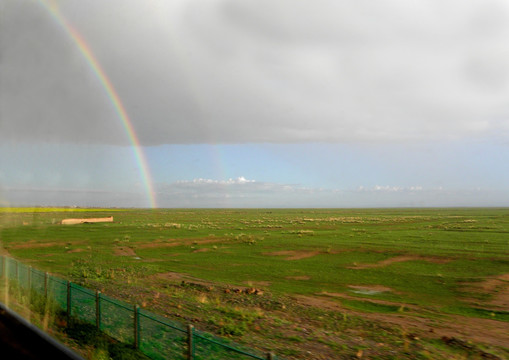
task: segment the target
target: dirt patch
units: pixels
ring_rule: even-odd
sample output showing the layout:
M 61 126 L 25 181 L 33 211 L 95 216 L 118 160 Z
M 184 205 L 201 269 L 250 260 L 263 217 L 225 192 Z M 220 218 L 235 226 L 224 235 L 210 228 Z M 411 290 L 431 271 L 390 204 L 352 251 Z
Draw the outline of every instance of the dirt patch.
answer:
M 315 296 L 299 295 L 295 295 L 294 298 L 301 304 L 316 307 L 327 310 L 338 311 L 347 311 L 339 302 L 331 300 L 326 299 L 322 297 Z
M 303 259 L 313 257 L 321 253 L 320 251 L 302 251 L 286 250 L 282 250 L 284 251 L 279 251 L 267 253 L 262 254 L 268 256 L 288 256 L 284 259 L 290 261 Z
M 285 259 L 288 260 L 298 260 L 313 257 L 321 253 L 319 252 L 321 251 L 311 251 L 309 252 L 298 252 L 294 255 L 287 258 Z
M 359 293 L 368 295 L 373 294 L 387 292 L 392 292 L 394 291 L 390 288 L 382 285 L 351 285 L 347 286 L 354 292 L 358 292 Z
M 143 249 L 148 248 L 157 248 L 174 247 L 182 245 L 182 243 L 178 242 L 170 242 L 154 241 L 154 242 L 143 244 L 139 244 L 136 246 Z
M 192 244 L 209 244 L 222 242 L 226 240 L 226 238 L 214 238 L 212 239 L 186 239 L 184 242 L 185 245 Z
M 181 285 L 193 286 L 195 285 L 204 287 L 209 290 L 215 288 L 224 288 L 227 293 L 242 293 L 262 295 L 264 291 L 254 288 L 254 286 L 263 287 L 267 287 L 271 285 L 271 282 L 261 281 L 247 281 L 245 282 L 247 286 L 230 285 L 213 282 L 198 278 L 193 277 L 185 273 L 168 272 L 153 275 L 151 278 L 158 281 L 177 283 L 181 283 Z
M 201 253 L 210 251 L 210 249 L 208 248 L 200 248 L 202 249 L 197 249 L 192 252 L 194 253 Z
M 154 275 L 155 278 L 164 280 L 179 281 L 186 279 L 188 280 L 190 278 L 188 275 L 180 273 L 172 272 L 169 272 L 165 273 L 161 273 Z
M 509 274 L 504 274 L 487 280 L 487 283 L 492 286 L 491 290 L 493 295 L 492 299 L 487 302 L 490 305 L 494 306 L 499 307 L 505 310 L 509 309 Z
M 509 273 L 508 274 L 504 274 L 496 277 L 498 278 L 496 279 L 504 281 L 509 282 Z
M 367 319 L 395 325 L 419 335 L 420 337 L 429 338 L 454 337 L 496 346 L 506 347 L 509 342 L 509 333 L 507 330 L 507 323 L 495 320 L 457 316 L 450 316 L 442 321 L 435 319 L 428 319 L 423 317 L 400 314 L 392 314 L 370 313 L 356 311 L 343 307 L 339 302 L 318 296 L 312 296 L 298 295 L 294 297 L 300 304 L 310 306 L 318 307 L 326 310 L 337 311 L 346 314 L 354 314 Z M 342 297 L 347 296 L 344 294 L 335 294 Z
M 401 255 L 403 256 L 398 256 L 387 259 L 381 261 L 376 263 L 364 264 L 357 265 L 348 267 L 348 268 L 353 269 L 364 269 L 371 268 L 384 267 L 395 263 L 411 261 L 425 261 L 440 264 L 450 262 L 452 259 L 447 258 L 435 257 L 416 256 L 406 255 Z
M 34 240 L 29 240 L 31 241 L 25 242 L 20 244 L 12 245 L 11 249 L 18 249 L 37 248 L 60 247 L 75 245 L 73 246 L 81 245 L 84 243 L 81 241 L 71 242 L 61 243 L 52 241 L 50 242 L 41 242 L 39 243 Z
M 246 284 L 251 287 L 255 286 L 264 287 L 269 287 L 271 284 L 271 282 L 267 281 L 245 281 Z
M 59 246 L 60 244 L 56 242 L 39 243 L 31 242 L 27 242 L 27 243 L 15 245 L 11 247 L 14 249 L 18 249 L 35 248 L 43 248 Z
M 480 282 L 472 283 L 468 283 L 465 285 L 465 289 L 470 292 L 476 292 L 482 294 L 488 294 L 491 298 L 488 300 L 483 300 L 482 307 L 494 307 L 503 310 L 509 309 L 509 273 L 487 278 Z M 478 300 L 470 300 L 471 303 L 474 303 Z
M 119 256 L 131 256 L 136 257 L 137 255 L 133 249 L 129 247 L 117 247 L 115 248 L 114 249 L 114 255 Z
M 163 273 L 153 275 L 152 278 L 161 281 L 161 279 L 165 283 L 169 281 L 173 283 L 178 283 L 192 285 L 194 284 L 206 287 L 208 289 L 213 287 L 218 284 L 212 282 L 197 278 L 196 278 L 184 273 L 169 272 Z
M 75 248 L 77 249 L 72 249 L 67 251 L 67 253 L 78 253 L 83 252 L 86 250 L 81 248 Z
M 285 250 L 283 251 L 279 251 L 267 253 L 263 253 L 263 255 L 270 256 L 285 256 L 292 255 L 292 256 L 296 254 L 298 252 L 289 250 Z
M 312 278 L 309 276 L 304 275 L 301 275 L 297 276 L 289 276 L 285 277 L 286 279 L 293 280 L 302 280 L 302 281 L 306 280 L 310 280 Z
M 344 293 L 335 293 L 323 292 L 316 295 L 324 296 L 332 298 L 340 298 L 349 300 L 362 301 L 368 303 L 393 306 L 402 307 L 408 309 L 412 309 L 416 310 L 418 307 L 411 305 L 403 304 L 396 302 L 384 300 L 367 298 L 363 298 L 357 297 L 353 295 L 349 295 Z

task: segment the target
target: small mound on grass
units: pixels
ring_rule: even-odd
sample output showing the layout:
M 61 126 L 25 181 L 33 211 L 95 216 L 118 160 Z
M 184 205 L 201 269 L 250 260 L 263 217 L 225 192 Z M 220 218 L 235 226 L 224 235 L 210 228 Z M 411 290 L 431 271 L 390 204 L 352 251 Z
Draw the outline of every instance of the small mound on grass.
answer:
M 297 276 L 289 276 L 285 277 L 286 279 L 293 280 L 302 280 L 300 281 L 310 280 L 311 278 L 310 276 L 304 275 L 299 275 Z
M 117 247 L 115 248 L 114 249 L 114 255 L 119 256 L 131 256 L 136 257 L 137 255 L 133 249 L 129 247 Z

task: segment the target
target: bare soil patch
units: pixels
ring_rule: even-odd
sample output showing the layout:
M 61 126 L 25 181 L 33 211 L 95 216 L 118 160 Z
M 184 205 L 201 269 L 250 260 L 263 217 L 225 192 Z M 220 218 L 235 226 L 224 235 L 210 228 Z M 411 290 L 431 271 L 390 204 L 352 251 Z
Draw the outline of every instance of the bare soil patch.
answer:
M 77 248 L 75 249 L 71 249 L 66 252 L 69 253 L 78 253 L 83 252 L 86 250 L 82 248 Z
M 268 287 L 271 285 L 271 282 L 267 281 L 245 281 L 246 284 L 251 287 L 253 286 Z
M 212 288 L 218 284 L 194 277 L 184 273 L 168 272 L 164 273 L 156 274 L 151 277 L 152 279 L 161 281 L 166 282 L 179 283 L 177 282 L 192 284 L 197 284 L 208 288 Z
M 363 264 L 347 267 L 353 269 L 361 269 L 382 267 L 401 262 L 413 261 L 417 260 L 421 261 L 425 261 L 439 264 L 446 263 L 452 260 L 448 258 L 434 257 L 418 256 L 406 255 L 402 255 L 380 261 L 380 262 L 368 264 Z
M 56 242 L 38 243 L 32 242 L 28 242 L 26 243 L 20 244 L 12 246 L 13 249 L 17 249 L 36 248 L 43 248 L 59 246 L 62 245 Z
M 270 286 L 270 282 L 262 281 L 246 281 L 246 286 L 231 285 L 208 281 L 203 279 L 193 277 L 185 273 L 168 272 L 154 275 L 150 278 L 157 281 L 162 281 L 165 283 L 169 282 L 174 283 L 179 283 L 192 286 L 201 286 L 209 290 L 216 288 L 222 289 L 226 292 L 231 293 L 242 293 L 262 295 L 263 291 L 260 289 L 254 288 L 254 286 L 265 287 Z
M 367 298 L 362 298 L 347 294 L 343 293 L 335 293 L 323 292 L 316 295 L 324 296 L 332 298 L 341 298 L 345 299 L 358 301 L 362 301 L 375 304 L 385 305 L 401 307 L 403 306 L 408 309 L 417 309 L 417 307 L 412 305 L 403 304 L 396 302 L 384 300 Z
M 486 307 L 486 306 L 500 308 L 501 310 L 505 310 L 509 309 L 509 273 L 487 278 L 481 282 L 471 283 L 467 283 L 465 287 L 467 290 L 484 294 L 488 294 L 492 297 L 488 300 L 483 300 L 483 306 Z M 475 300 L 470 300 L 470 302 L 475 302 Z
M 114 255 L 119 256 L 131 256 L 136 257 L 137 255 L 133 249 L 129 247 L 115 247 L 114 250 Z
M 225 241 L 226 238 L 214 238 L 210 239 L 186 239 L 184 242 L 184 244 L 208 244 L 217 243 Z
M 469 341 L 474 341 L 494 346 L 508 347 L 509 341 L 509 333 L 507 330 L 507 323 L 495 320 L 457 316 L 450 316 L 442 320 L 424 318 L 410 315 L 400 314 L 365 313 L 345 308 L 341 304 L 336 301 L 317 296 L 296 295 L 294 297 L 300 304 L 310 306 L 318 307 L 326 310 L 339 311 L 346 314 L 351 313 L 372 320 L 396 325 L 423 338 L 432 338 L 453 337 L 463 339 Z M 341 297 L 346 296 L 343 294 L 339 294 Z
M 188 275 L 180 273 L 172 272 L 168 272 L 166 273 L 160 273 L 153 276 L 154 277 L 158 279 L 176 281 L 180 281 L 184 279 L 188 279 L 190 278 Z
M 194 253 L 201 253 L 210 251 L 210 249 L 208 248 L 199 248 L 201 249 L 197 249 L 192 252 Z
M 282 250 L 284 251 L 279 251 L 267 253 L 262 254 L 268 256 L 288 256 L 284 259 L 290 261 L 294 260 L 298 260 L 313 257 L 321 253 L 320 251 L 302 251 L 286 250 Z
M 289 276 L 285 277 L 286 279 L 293 280 L 301 280 L 303 281 L 312 279 L 310 278 L 312 277 L 305 275 L 300 275 L 298 276 Z
M 300 304 L 305 305 L 321 308 L 327 310 L 340 311 L 344 312 L 347 310 L 341 304 L 336 301 L 326 299 L 322 297 L 316 296 L 296 295 L 292 297 L 294 297 Z
M 488 304 L 500 307 L 505 310 L 509 309 L 509 274 L 504 274 L 487 280 L 483 285 L 483 288 L 493 294 L 492 299 L 488 301 Z
M 380 285 L 349 285 L 348 287 L 354 290 L 360 291 L 373 292 L 379 293 L 386 292 L 395 292 L 390 288 L 386 286 Z
M 172 242 L 163 242 L 159 240 L 157 240 L 155 241 L 150 243 L 142 244 L 138 244 L 137 247 L 140 248 L 144 249 L 147 248 L 157 248 L 174 247 L 182 245 L 182 243 L 174 241 Z

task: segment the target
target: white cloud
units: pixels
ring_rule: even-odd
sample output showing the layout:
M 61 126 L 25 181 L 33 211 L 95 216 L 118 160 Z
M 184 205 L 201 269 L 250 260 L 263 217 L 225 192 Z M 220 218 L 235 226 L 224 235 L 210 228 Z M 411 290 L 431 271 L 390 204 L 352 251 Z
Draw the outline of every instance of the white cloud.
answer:
M 321 190 L 310 189 L 297 185 L 255 181 L 247 179 L 243 176 L 238 178 L 225 180 L 203 179 L 183 180 L 168 184 L 157 184 L 156 191 L 159 205 L 163 207 L 167 206 L 174 207 L 184 206 L 225 207 L 276 207 L 281 206 L 285 207 L 298 203 L 306 198 L 311 198 Z
M 225 185 L 244 184 L 249 183 L 253 183 L 256 181 L 254 180 L 249 180 L 242 176 L 235 179 L 221 180 L 204 179 L 200 178 L 191 180 L 181 180 L 176 182 L 176 184 L 206 184 Z
M 158 195 L 163 197 L 169 194 L 182 196 L 191 194 L 193 195 L 213 198 L 220 197 L 250 197 L 263 196 L 270 194 L 287 192 L 304 192 L 309 191 L 309 189 L 296 185 L 282 184 L 249 180 L 242 176 L 235 179 L 222 180 L 206 179 L 201 178 L 190 180 L 182 180 L 169 184 L 162 184 L 156 185 L 156 191 Z
M 224 180 L 200 179 L 173 182 L 172 184 L 159 184 L 156 188 L 159 205 L 163 207 L 300 207 L 308 208 L 313 207 L 356 207 L 412 207 L 435 206 L 508 206 L 509 196 L 508 192 L 482 189 L 448 190 L 440 187 L 436 188 L 425 188 L 421 186 L 375 186 L 367 188 L 362 186 L 356 189 L 335 189 L 313 188 L 292 184 L 252 181 L 245 181 L 237 179 Z
M 376 185 L 368 189 L 367 187 L 361 186 L 357 189 L 358 191 L 367 192 L 406 192 L 425 191 L 425 189 L 421 186 L 407 186 L 409 187 L 401 186 L 392 186 L 386 185 L 382 186 L 380 185 Z

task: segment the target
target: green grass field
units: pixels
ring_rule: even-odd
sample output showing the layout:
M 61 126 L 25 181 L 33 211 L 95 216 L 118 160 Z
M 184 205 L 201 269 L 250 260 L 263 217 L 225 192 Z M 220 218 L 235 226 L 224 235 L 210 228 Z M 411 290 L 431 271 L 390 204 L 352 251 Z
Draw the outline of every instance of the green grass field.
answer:
M 488 355 L 509 358 L 509 209 L 232 209 L 228 210 L 182 209 L 155 210 L 61 209 L 44 208 L 24 209 L 0 210 L 0 240 L 4 249 L 12 256 L 37 268 L 57 274 L 76 282 L 142 305 L 151 310 L 181 321 L 194 321 L 196 327 L 235 339 L 263 350 L 274 350 L 289 359 L 371 358 L 446 359 L 481 358 Z M 114 223 L 59 225 L 63 218 L 114 216 Z M 256 289 L 259 295 L 240 293 L 246 288 Z

